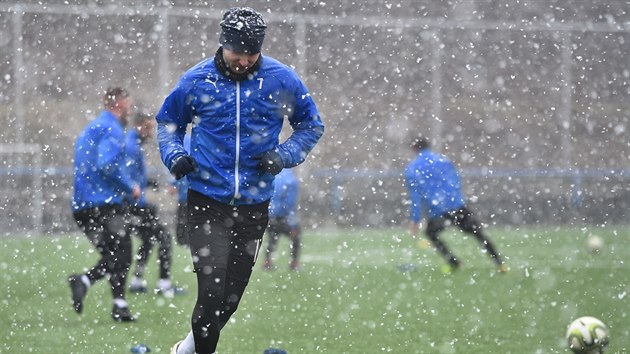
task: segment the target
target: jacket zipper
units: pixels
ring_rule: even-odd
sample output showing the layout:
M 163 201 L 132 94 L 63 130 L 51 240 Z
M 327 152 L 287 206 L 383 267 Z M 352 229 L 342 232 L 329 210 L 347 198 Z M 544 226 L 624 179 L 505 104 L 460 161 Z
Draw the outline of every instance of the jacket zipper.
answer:
M 240 83 L 238 80 L 236 83 L 236 137 L 235 168 L 235 185 L 234 194 L 230 204 L 233 205 L 235 201 L 239 194 L 239 170 L 240 148 Z

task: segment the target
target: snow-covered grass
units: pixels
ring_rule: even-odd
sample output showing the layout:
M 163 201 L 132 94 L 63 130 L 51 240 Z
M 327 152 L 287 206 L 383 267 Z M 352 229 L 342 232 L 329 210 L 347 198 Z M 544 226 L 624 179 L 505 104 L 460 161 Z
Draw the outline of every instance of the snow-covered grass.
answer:
M 268 347 L 282 348 L 291 353 L 378 353 L 567 353 L 564 337 L 566 327 L 573 318 L 586 315 L 598 317 L 611 328 L 610 353 L 630 352 L 630 232 L 628 226 L 590 227 L 585 228 L 547 227 L 513 229 L 491 228 L 487 233 L 508 260 L 510 271 L 506 274 L 497 274 L 493 265 L 474 240 L 451 229 L 443 234 L 443 239 L 463 261 L 462 268 L 454 274 L 444 274 L 439 270 L 443 262 L 432 249 L 423 249 L 401 229 L 324 231 L 310 230 L 305 233 L 301 272 L 289 272 L 288 239 L 280 241 L 276 257 L 276 271 L 266 272 L 257 265 L 239 310 L 223 331 L 219 347 L 219 353 L 261 353 Z M 106 282 L 96 284 L 88 293 L 82 316 L 73 313 L 66 276 L 93 263 L 96 257 L 86 238 L 78 234 L 70 236 L 30 238 L 3 238 L 0 247 L 0 276 L 2 287 L 0 294 L 0 353 L 127 353 L 134 344 L 145 343 L 155 353 L 167 353 L 171 345 L 187 333 L 194 299 L 195 285 L 187 249 L 176 246 L 172 279 L 188 289 L 188 294 L 169 299 L 154 294 L 128 295 L 128 301 L 139 320 L 134 324 L 117 324 L 110 319 L 111 296 Z M 586 239 L 592 233 L 604 238 L 604 246 L 599 254 L 589 254 Z M 153 254 L 147 276 L 151 287 L 155 284 L 158 272 Z

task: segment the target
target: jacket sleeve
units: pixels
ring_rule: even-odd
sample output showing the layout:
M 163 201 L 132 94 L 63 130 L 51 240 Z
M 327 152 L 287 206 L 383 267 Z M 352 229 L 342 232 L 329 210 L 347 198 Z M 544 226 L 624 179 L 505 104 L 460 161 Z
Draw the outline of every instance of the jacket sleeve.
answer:
M 118 187 L 118 188 L 126 193 L 131 193 L 135 184 L 129 174 L 129 171 L 126 165 L 126 154 L 124 150 L 124 142 L 113 136 L 109 136 L 100 141 L 98 145 L 98 151 L 97 166 L 100 171 L 111 180 L 112 184 Z
M 422 215 L 422 196 L 420 186 L 416 177 L 414 169 L 408 169 L 406 172 L 406 184 L 408 189 L 411 202 L 410 211 L 410 220 L 416 223 L 420 222 Z
M 294 114 L 289 118 L 289 122 L 293 129 L 293 132 L 290 137 L 276 148 L 282 159 L 285 168 L 295 167 L 304 161 L 306 157 L 323 134 L 324 127 L 315 104 L 307 89 L 295 74 L 293 74 L 295 79 L 294 102 Z
M 170 169 L 172 162 L 178 157 L 187 154 L 183 141 L 187 126 L 192 120 L 192 102 L 194 98 L 190 93 L 190 91 L 183 77 L 178 84 L 167 97 L 164 102 L 156 117 L 158 134 L 157 132 L 157 137 L 161 158 L 166 167 Z

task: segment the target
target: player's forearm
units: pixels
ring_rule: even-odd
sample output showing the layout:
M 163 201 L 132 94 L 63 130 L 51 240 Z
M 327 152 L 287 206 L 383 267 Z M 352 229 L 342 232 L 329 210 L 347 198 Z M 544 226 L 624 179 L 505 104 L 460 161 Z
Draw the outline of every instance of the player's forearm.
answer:
M 166 167 L 170 169 L 173 161 L 179 156 L 188 154 L 185 149 L 183 143 L 183 133 L 176 131 L 172 132 L 166 123 L 159 122 L 158 125 L 158 142 L 161 158 Z

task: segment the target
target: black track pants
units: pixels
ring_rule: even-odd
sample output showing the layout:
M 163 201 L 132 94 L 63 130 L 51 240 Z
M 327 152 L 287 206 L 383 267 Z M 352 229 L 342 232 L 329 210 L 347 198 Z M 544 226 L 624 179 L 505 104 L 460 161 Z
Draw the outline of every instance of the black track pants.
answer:
M 136 267 L 134 273 L 135 276 L 142 278 L 145 270 L 148 259 L 152 251 L 154 244 L 158 243 L 158 255 L 160 274 L 160 279 L 170 279 L 170 269 L 172 253 L 172 237 L 170 233 L 161 223 L 157 214 L 157 208 L 152 205 L 148 204 L 143 207 L 130 207 L 130 215 L 138 219 L 136 224 L 134 225 L 134 229 L 141 240 L 141 244 L 136 255 Z
M 428 221 L 426 232 L 427 236 L 438 251 L 450 264 L 458 264 L 459 262 L 451 252 L 443 241 L 440 240 L 439 233 L 444 230 L 448 222 L 465 232 L 473 235 L 476 239 L 488 253 L 488 254 L 497 265 L 502 264 L 502 260 L 489 238 L 483 233 L 481 225 L 476 219 L 470 210 L 464 207 L 445 214 L 441 217 L 433 218 Z
M 122 207 L 115 205 L 87 209 L 78 211 L 73 214 L 75 220 L 90 241 L 95 247 L 101 256 L 97 263 L 86 273 L 92 284 L 109 274 L 109 280 L 114 298 L 124 298 L 126 279 L 132 259 L 131 241 L 129 233 L 129 226 L 126 220 Z
M 192 327 L 197 353 L 213 353 L 216 349 L 221 330 L 237 308 L 248 282 L 261 245 L 263 235 L 268 222 L 268 202 L 254 205 L 233 206 L 220 203 L 190 189 L 188 196 L 188 210 L 189 242 L 198 284 L 197 300 L 192 314 Z

